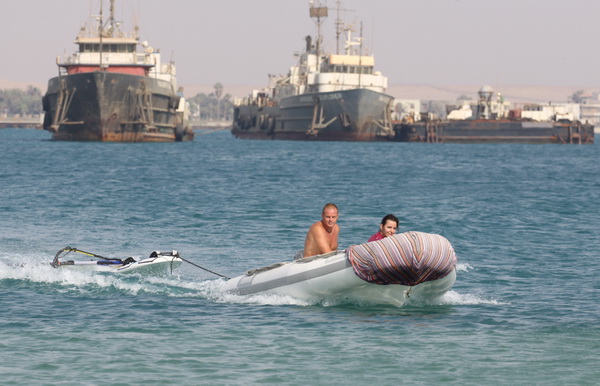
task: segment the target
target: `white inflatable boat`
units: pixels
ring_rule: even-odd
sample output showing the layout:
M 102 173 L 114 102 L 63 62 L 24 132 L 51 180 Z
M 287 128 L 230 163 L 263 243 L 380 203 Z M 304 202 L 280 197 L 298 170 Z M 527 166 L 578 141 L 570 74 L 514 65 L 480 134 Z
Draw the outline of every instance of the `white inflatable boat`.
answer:
M 275 264 L 261 268 L 251 270 L 242 275 L 228 280 L 221 289 L 223 292 L 244 295 L 264 293 L 290 296 L 301 300 L 314 301 L 335 298 L 340 298 L 372 304 L 382 304 L 403 305 L 409 298 L 421 301 L 433 301 L 448 291 L 453 285 L 456 279 L 456 255 L 448 240 L 439 235 L 416 232 L 407 232 L 368 243 L 352 246 L 345 250 Z
M 51 265 L 56 268 L 84 271 L 131 273 L 135 272 L 150 275 L 161 275 L 171 273 L 173 269 L 179 267 L 183 261 L 176 250 L 168 252 L 153 251 L 148 258 L 136 260 L 131 256 L 125 259 L 111 258 L 105 257 L 70 247 L 66 247 L 57 252 Z M 63 259 L 71 252 L 76 252 L 89 258 L 76 258 L 67 260 Z

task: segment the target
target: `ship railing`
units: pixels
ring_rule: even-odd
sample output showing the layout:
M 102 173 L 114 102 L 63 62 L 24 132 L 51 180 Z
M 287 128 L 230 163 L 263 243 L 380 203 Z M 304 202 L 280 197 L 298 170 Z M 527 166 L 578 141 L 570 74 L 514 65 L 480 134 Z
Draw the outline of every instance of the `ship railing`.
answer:
M 246 98 L 241 98 L 234 100 L 234 106 L 250 106 L 269 107 L 277 106 L 277 102 L 270 98 L 258 97 L 244 97 Z
M 101 56 L 103 61 L 112 65 L 137 65 L 152 66 L 156 65 L 155 60 L 149 55 L 142 53 L 105 53 Z M 97 65 L 100 59 L 98 53 L 74 53 L 74 54 L 57 57 L 57 65 Z

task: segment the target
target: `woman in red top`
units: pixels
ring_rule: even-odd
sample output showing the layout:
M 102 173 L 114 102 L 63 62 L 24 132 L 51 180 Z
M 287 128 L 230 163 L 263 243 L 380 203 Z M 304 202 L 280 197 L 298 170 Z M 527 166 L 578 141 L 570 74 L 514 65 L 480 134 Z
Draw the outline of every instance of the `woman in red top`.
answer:
M 383 238 L 394 235 L 399 225 L 399 221 L 397 217 L 392 214 L 387 214 L 389 215 L 384 216 L 381 222 L 380 226 L 380 230 L 375 234 L 369 238 L 369 242 L 383 239 Z

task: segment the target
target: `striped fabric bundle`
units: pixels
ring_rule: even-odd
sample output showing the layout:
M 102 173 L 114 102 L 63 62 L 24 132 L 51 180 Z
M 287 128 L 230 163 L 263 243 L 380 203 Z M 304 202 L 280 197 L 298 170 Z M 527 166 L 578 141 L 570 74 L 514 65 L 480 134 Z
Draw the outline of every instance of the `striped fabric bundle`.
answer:
M 412 286 L 428 281 L 439 279 L 449 274 L 455 267 L 457 260 L 453 247 L 447 239 L 439 235 L 419 232 L 406 232 L 375 241 L 352 246 L 346 250 L 346 256 L 351 263 L 357 276 L 368 282 L 382 285 L 397 284 Z

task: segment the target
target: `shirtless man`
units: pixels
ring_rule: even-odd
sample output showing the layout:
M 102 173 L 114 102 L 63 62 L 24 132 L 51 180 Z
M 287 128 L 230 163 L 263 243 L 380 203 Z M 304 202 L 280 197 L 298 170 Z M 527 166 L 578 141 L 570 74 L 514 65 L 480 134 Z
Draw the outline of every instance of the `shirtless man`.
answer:
M 336 205 L 328 202 L 324 207 L 322 211 L 322 220 L 313 224 L 309 229 L 306 238 L 304 248 L 303 257 L 307 257 L 330 252 L 337 250 L 338 244 L 339 227 L 336 223 L 338 218 L 338 209 Z

